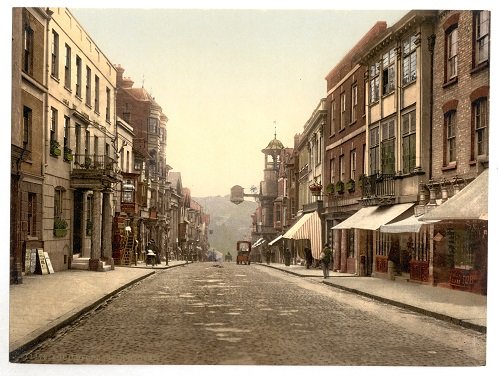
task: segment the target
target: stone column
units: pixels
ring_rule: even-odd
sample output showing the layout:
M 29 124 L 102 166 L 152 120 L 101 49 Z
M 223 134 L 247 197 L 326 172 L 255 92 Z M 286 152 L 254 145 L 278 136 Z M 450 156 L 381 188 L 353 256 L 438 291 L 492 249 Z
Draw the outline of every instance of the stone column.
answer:
M 379 233 L 378 231 L 373 231 L 372 234 L 372 273 L 372 277 L 376 275 L 376 265 L 377 265 L 376 261 L 377 249 L 377 245 Z
M 92 224 L 91 247 L 91 253 L 90 258 L 91 260 L 100 259 L 101 253 L 101 232 L 102 210 L 102 193 L 98 190 L 93 190 L 92 211 Z
M 341 253 L 340 268 L 340 272 L 345 273 L 347 272 L 347 236 L 348 238 L 347 231 L 349 230 L 343 229 L 341 231 Z
M 334 237 L 333 241 L 334 241 L 335 252 L 334 257 L 334 270 L 340 270 L 341 258 L 341 239 L 340 241 L 341 230 L 332 230 L 334 231 L 333 235 Z
M 112 219 L 113 221 L 112 212 L 112 194 L 110 190 L 105 190 L 102 194 L 102 237 L 101 241 L 102 245 L 102 250 L 101 255 L 111 260 L 112 256 Z

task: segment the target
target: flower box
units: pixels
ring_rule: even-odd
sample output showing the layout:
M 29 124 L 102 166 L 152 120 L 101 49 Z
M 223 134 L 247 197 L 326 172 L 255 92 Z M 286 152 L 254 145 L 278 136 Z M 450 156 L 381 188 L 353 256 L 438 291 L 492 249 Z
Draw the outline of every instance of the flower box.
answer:
M 59 142 L 55 140 L 51 140 L 50 143 L 50 154 L 53 156 L 57 157 L 61 155 L 61 151 Z
M 343 193 L 344 193 L 344 184 L 343 182 L 339 180 L 335 185 L 335 191 L 340 194 Z
M 353 179 L 350 179 L 345 185 L 347 190 L 350 192 L 354 192 L 356 187 L 356 185 Z
M 333 194 L 335 191 L 335 187 L 333 183 L 329 183 L 326 187 L 325 189 L 327 194 Z
M 65 228 L 55 228 L 54 231 L 54 236 L 57 237 L 65 237 L 67 234 L 67 229 Z

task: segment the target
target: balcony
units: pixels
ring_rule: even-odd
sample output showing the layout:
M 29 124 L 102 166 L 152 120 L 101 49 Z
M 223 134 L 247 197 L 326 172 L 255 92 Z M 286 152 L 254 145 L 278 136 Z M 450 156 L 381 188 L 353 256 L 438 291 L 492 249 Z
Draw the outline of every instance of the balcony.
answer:
M 73 159 L 71 177 L 71 188 L 96 189 L 109 188 L 113 182 L 115 183 L 121 180 L 121 176 L 118 172 L 116 160 L 106 155 L 94 155 L 76 154 Z
M 364 206 L 372 206 L 389 205 L 395 203 L 395 174 L 374 174 L 369 176 L 364 176 L 360 178 L 360 182 L 362 191 L 362 197 L 359 202 Z

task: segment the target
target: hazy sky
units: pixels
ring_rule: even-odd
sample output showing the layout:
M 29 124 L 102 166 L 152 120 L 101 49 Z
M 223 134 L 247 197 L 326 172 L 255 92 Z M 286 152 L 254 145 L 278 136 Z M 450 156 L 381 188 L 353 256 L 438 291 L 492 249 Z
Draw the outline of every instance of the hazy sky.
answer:
M 373 11 L 263 9 L 180 9 L 128 9 L 80 8 L 70 7 L 71 11 L 104 53 L 113 63 L 122 65 L 137 87 L 144 86 L 155 98 L 169 119 L 167 126 L 167 163 L 182 174 L 183 185 L 190 188 L 193 196 L 226 195 L 236 183 L 248 189 L 251 185 L 258 186 L 263 177 L 264 157 L 261 151 L 274 136 L 274 121 L 276 125 L 277 138 L 287 147 L 293 147 L 293 135 L 299 133 L 322 97 L 326 94 L 326 75 L 355 43 L 379 20 L 386 20 L 389 26 L 403 16 L 407 10 Z

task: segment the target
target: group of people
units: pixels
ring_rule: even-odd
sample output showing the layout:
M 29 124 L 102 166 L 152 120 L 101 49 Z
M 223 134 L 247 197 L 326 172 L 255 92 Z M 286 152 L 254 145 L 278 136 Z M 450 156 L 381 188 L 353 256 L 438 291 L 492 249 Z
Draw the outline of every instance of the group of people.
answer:
M 333 254 L 332 250 L 326 242 L 319 257 L 320 262 L 322 267 L 324 278 L 329 278 L 329 270 L 330 264 L 332 260 L 332 254 Z M 312 266 L 313 260 L 312 252 L 310 248 L 305 248 L 304 251 L 305 252 L 306 268 L 308 269 Z

